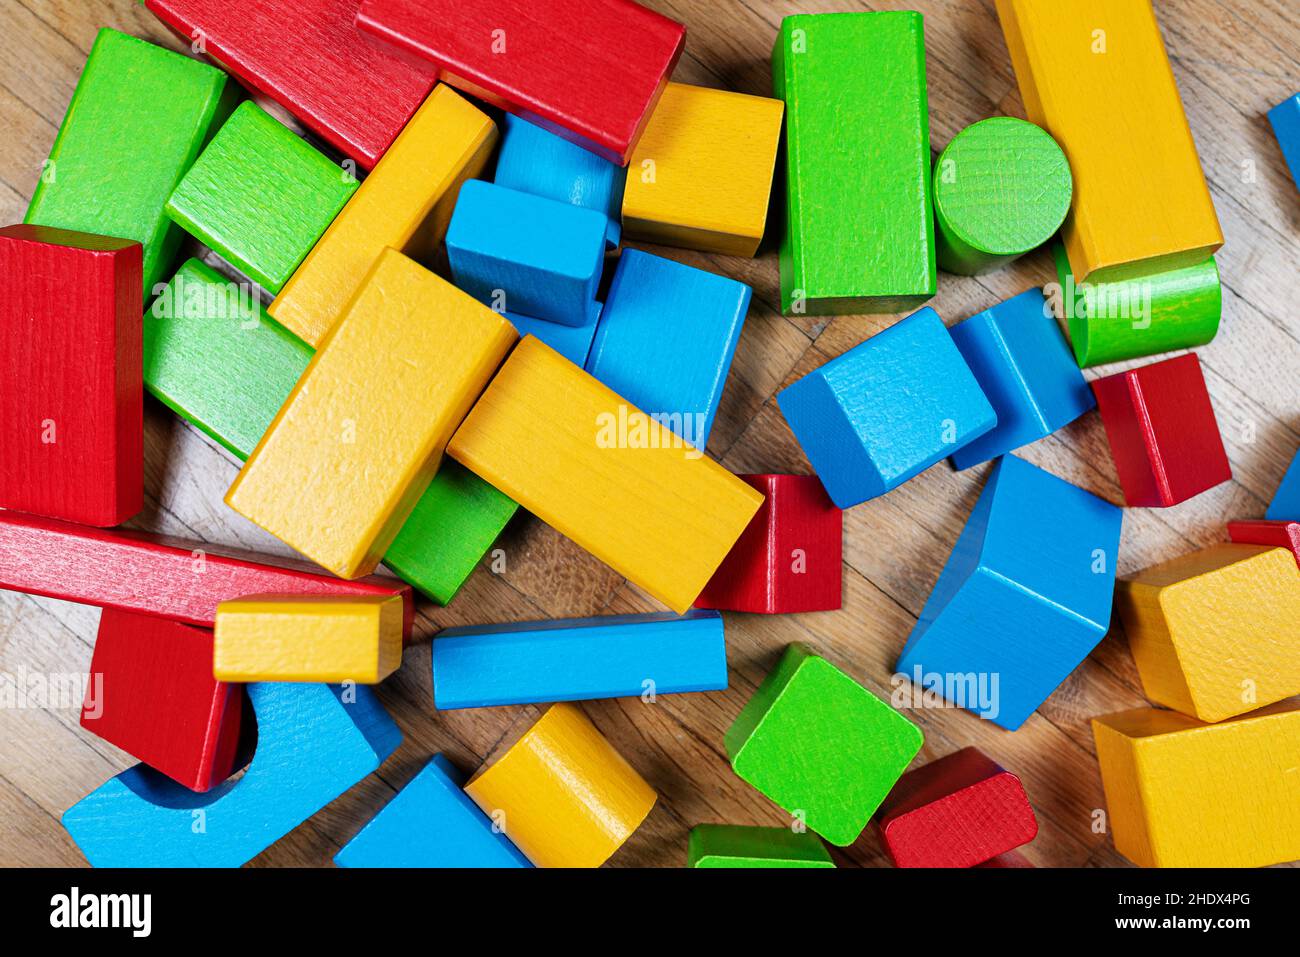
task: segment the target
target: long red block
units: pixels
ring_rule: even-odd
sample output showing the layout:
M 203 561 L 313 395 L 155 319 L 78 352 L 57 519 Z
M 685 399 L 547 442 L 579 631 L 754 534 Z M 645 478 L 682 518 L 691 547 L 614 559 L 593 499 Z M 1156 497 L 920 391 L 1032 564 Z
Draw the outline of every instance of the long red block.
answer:
M 1128 506 L 1172 507 L 1233 477 L 1197 355 L 1191 353 L 1093 381 L 1092 385 Z
M 625 165 L 684 47 L 685 27 L 630 0 L 362 0 L 357 22 L 361 28 L 437 65 L 445 82 L 540 125 L 619 165 Z
M 0 230 L 0 508 L 17 509 L 97 526 L 115 526 L 139 512 L 143 502 L 142 249 L 139 243 L 47 227 L 17 224 Z
M 973 867 L 1031 841 L 1037 834 L 1037 821 L 1018 777 L 1008 772 L 974 748 L 966 748 L 903 775 L 880 808 L 877 821 L 884 848 L 897 867 Z
M 1230 540 L 1235 543 L 1255 544 L 1289 549 L 1296 556 L 1297 564 L 1300 565 L 1300 522 L 1275 520 L 1230 521 L 1228 528 Z

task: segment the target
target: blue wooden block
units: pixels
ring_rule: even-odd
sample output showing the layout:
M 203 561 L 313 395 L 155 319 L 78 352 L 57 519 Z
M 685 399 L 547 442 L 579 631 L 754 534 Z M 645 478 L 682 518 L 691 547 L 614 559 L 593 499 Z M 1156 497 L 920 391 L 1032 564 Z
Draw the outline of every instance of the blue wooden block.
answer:
M 491 706 L 717 690 L 727 687 L 727 666 L 722 617 L 717 612 L 694 610 L 683 616 L 663 613 L 491 625 L 446 629 L 435 638 L 431 654 L 435 705 L 439 710 Z
M 938 314 L 927 306 L 791 384 L 777 395 L 778 404 L 801 447 L 837 507 L 845 509 L 888 492 L 995 427 L 997 415 Z
M 699 449 L 705 449 L 753 292 L 745 283 L 631 248 L 622 253 L 609 290 L 586 367 L 588 372 L 645 413 L 662 417 L 663 424 Z
M 1085 658 L 1109 629 L 1122 510 L 1016 457 L 999 459 L 899 659 L 897 671 L 917 684 L 1010 730 L 1017 729 Z
M 963 446 L 950 457 L 954 468 L 964 469 L 1003 455 L 1055 432 L 1096 406 L 1095 399 L 1040 289 L 1032 289 L 951 327 L 950 334 L 997 414 L 997 427 Z
M 1268 114 L 1271 123 L 1294 182 L 1300 189 L 1300 92 L 1271 109 Z
M 603 268 L 607 217 L 594 211 L 472 179 L 461 187 L 445 242 L 455 285 L 494 309 L 579 327 L 595 321 L 596 310 L 595 296 Z
M 581 368 L 585 366 L 598 325 L 594 322 L 583 326 L 571 326 L 555 322 L 507 312 L 506 316 L 515 327 L 521 338 L 527 335 L 534 336 Z M 596 303 L 596 314 L 600 314 L 602 307 L 601 303 Z
M 500 831 L 463 790 L 464 776 L 439 753 L 333 858 L 337 866 L 349 868 L 503 868 L 532 867 L 531 863 Z
M 1293 521 L 1300 521 L 1300 452 L 1297 452 L 1282 481 L 1266 513 L 1266 518 L 1270 520 Z
M 63 825 L 94 867 L 236 867 L 245 863 L 379 767 L 401 742 L 401 733 L 370 689 L 360 686 L 343 688 L 322 684 L 256 683 L 248 685 L 248 694 L 257 719 L 257 750 L 244 775 L 205 793 L 195 793 L 141 764 L 126 770 L 83 798 L 63 814 Z

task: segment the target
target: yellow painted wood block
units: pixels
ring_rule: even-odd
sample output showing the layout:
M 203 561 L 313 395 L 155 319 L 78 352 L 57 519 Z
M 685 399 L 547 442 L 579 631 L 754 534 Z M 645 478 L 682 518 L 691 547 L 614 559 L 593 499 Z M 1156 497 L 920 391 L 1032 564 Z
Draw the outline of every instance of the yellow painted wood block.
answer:
M 1154 709 L 1139 709 L 1094 718 L 1092 726 L 1107 804 L 1109 824 L 1117 851 L 1143 867 L 1255 867 L 1300 859 L 1300 703 L 1290 702 L 1218 724 L 1207 724 L 1178 713 Z
M 669 82 L 630 160 L 622 210 L 624 234 L 628 238 L 737 256 L 754 257 L 763 237 L 785 104 L 780 100 Z
M 1028 118 L 1051 133 L 1067 154 L 1074 180 L 1074 198 L 1061 234 L 1076 281 L 1102 282 L 1129 278 L 1147 271 L 1181 268 L 1200 264 L 1223 244 L 1223 237 L 1150 0 L 995 0 Z
M 403 609 L 400 596 L 330 596 L 258 595 L 219 603 L 215 618 L 213 673 L 217 680 L 243 683 L 261 681 L 302 682 L 340 682 L 349 680 L 364 684 L 379 683 L 401 665 Z
M 331 331 L 227 493 L 227 505 L 342 578 L 356 578 L 372 572 L 436 472 L 446 444 L 518 336 L 509 321 L 393 249 L 384 249 L 340 320 Z
M 627 840 L 651 810 L 658 796 L 574 704 L 562 703 L 553 705 L 516 740 L 503 742 L 464 787 L 466 792 L 520 850 L 538 867 L 599 867 Z
M 481 173 L 497 140 L 496 124 L 447 85 L 437 86 L 267 309 L 274 318 L 309 344 L 318 347 L 385 246 L 395 248 L 417 259 L 427 258 L 444 236 L 462 182 Z
M 763 501 L 762 495 L 534 337 L 528 335 L 515 349 L 448 445 L 449 455 L 680 614 L 690 607 Z
M 1119 585 L 1116 602 L 1148 699 L 1208 722 L 1220 721 L 1300 693 L 1300 571 L 1290 550 L 1251 545 L 1221 544 L 1147 569 Z

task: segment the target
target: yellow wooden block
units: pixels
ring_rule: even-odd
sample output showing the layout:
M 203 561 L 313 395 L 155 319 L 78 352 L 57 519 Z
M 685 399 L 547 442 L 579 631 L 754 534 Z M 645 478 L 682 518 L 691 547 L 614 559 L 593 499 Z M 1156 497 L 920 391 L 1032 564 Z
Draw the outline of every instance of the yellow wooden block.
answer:
M 1143 708 L 1095 718 L 1092 724 L 1115 849 L 1140 866 L 1177 867 L 1255 867 L 1300 859 L 1300 703 L 1291 702 L 1218 724 L 1207 724 L 1174 712 Z
M 1067 154 L 1074 180 L 1074 198 L 1063 231 L 1064 244 L 1076 281 L 1102 282 L 1122 279 L 1153 270 L 1172 269 L 1200 264 L 1223 244 L 1223 238 L 1150 0 L 995 0 L 1028 118 L 1051 133 Z
M 518 336 L 509 321 L 393 249 L 384 249 L 341 319 L 331 331 L 228 492 L 226 504 L 340 577 L 357 578 L 372 572 L 436 472 L 446 444 Z
M 534 337 L 529 335 L 515 349 L 448 445 L 448 454 L 678 613 L 686 612 L 764 500 L 762 495 Z
M 466 792 L 520 850 L 538 867 L 599 867 L 627 840 L 651 810 L 658 796 L 574 704 L 562 703 L 553 705 L 517 739 L 503 742 L 464 787 Z
M 402 655 L 403 609 L 400 596 L 337 596 L 259 595 L 219 603 L 215 618 L 213 673 L 216 680 L 245 683 L 258 681 L 378 683 L 400 667 Z
M 754 257 L 763 236 L 784 110 L 780 100 L 669 82 L 630 160 L 622 210 L 624 234 L 628 238 L 737 256 Z
M 1290 550 L 1243 544 L 1222 544 L 1146 569 L 1118 586 L 1117 604 L 1147 697 L 1160 704 L 1213 723 L 1300 693 L 1300 571 Z
M 385 246 L 395 248 L 417 259 L 425 259 L 443 238 L 462 182 L 481 173 L 497 140 L 496 124 L 447 85 L 437 86 L 267 309 L 274 318 L 309 344 L 318 347 Z

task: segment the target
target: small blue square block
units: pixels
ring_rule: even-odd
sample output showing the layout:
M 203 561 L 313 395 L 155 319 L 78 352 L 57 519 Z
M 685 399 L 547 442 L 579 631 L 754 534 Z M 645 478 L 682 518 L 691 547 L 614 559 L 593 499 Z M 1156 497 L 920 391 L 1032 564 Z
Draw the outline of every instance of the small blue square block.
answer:
M 1268 114 L 1271 123 L 1294 182 L 1300 189 L 1300 92 L 1271 109 Z
M 596 322 L 582 326 L 571 326 L 555 322 L 507 312 L 505 316 L 514 326 L 521 337 L 533 335 L 580 368 L 585 366 L 597 328 Z M 603 307 L 596 302 L 597 316 Z
M 1282 481 L 1266 513 L 1266 520 L 1300 521 L 1300 452 L 1297 452 Z

